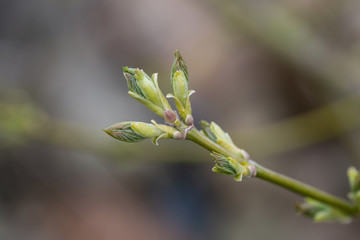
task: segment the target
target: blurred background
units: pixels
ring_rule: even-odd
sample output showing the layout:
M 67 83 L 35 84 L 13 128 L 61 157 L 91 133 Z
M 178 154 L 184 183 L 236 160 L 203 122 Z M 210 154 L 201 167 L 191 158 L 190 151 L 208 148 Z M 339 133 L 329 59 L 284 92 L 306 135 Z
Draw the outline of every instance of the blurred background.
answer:
M 169 75 L 175 49 L 179 49 L 188 64 L 191 88 L 197 91 L 191 98 L 195 120 L 215 121 L 227 131 L 238 145 L 248 151 L 254 160 L 265 166 L 345 198 L 348 188 L 346 169 L 351 165 L 360 166 L 360 95 L 358 91 L 360 84 L 360 2 L 355 0 L 250 0 L 236 1 L 196 0 L 76 0 L 0 0 L 0 235 L 3 240 L 160 239 L 205 239 L 209 240 L 262 239 L 359 239 L 359 219 L 348 225 L 334 224 L 314 224 L 311 220 L 295 213 L 293 204 L 302 200 L 299 196 L 259 179 L 247 179 L 239 184 L 229 177 L 211 173 L 213 161 L 208 152 L 191 143 L 160 140 L 157 148 L 149 140 L 136 144 L 120 143 L 100 130 L 116 122 L 132 120 L 148 122 L 152 119 L 161 120 L 127 94 L 128 90 L 122 72 L 122 66 L 140 67 L 150 74 L 158 71 L 160 84 L 164 93 L 170 92 Z

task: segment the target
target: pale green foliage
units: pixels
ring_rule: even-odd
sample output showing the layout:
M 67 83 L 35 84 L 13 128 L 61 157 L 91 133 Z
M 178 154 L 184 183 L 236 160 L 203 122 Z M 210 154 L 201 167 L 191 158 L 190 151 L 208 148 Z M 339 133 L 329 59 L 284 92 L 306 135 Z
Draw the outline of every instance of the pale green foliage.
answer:
M 335 222 L 348 223 L 350 222 L 352 218 L 347 214 L 339 209 L 333 207 L 324 203 L 310 198 L 306 198 L 304 203 L 297 205 L 297 210 L 301 213 L 310 217 L 313 218 L 314 222 Z

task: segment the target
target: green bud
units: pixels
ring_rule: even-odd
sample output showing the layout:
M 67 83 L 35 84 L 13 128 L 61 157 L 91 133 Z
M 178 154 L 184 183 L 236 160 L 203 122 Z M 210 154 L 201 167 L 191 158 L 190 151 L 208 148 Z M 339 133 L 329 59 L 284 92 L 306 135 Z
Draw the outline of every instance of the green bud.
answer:
M 182 104 L 185 107 L 188 99 L 189 90 L 188 92 L 188 82 L 183 71 L 179 70 L 175 72 L 173 76 L 173 86 L 172 84 L 174 96 L 178 98 L 178 99 Z
M 174 98 L 176 105 L 180 115 L 184 121 L 187 115 L 191 115 L 191 105 L 189 97 L 195 91 L 189 91 L 188 86 L 189 85 L 188 72 L 186 65 L 178 50 L 175 53 L 175 59 L 172 68 L 170 76 L 171 83 L 173 94 L 168 94 L 167 97 Z
M 351 191 L 354 192 L 360 190 L 360 175 L 358 170 L 354 167 L 350 167 L 347 172 L 348 177 Z
M 146 99 L 158 106 L 161 106 L 162 108 L 162 103 L 160 99 L 159 94 L 153 81 L 144 71 L 139 69 L 135 69 L 135 73 L 134 78 L 135 78 L 138 85 L 142 91 Z
M 134 131 L 131 127 L 132 122 L 120 122 L 122 123 L 117 123 L 103 130 L 105 132 L 116 139 L 120 140 L 121 141 L 132 143 L 141 141 L 145 139 L 146 137 L 143 136 Z
M 153 74 L 151 78 L 142 70 L 135 68 L 124 67 L 124 75 L 126 79 L 129 90 L 129 95 L 136 99 L 158 115 L 163 116 L 164 109 L 171 109 L 171 107 L 161 91 L 158 85 L 157 78 L 157 74 Z
M 310 198 L 305 198 L 305 199 L 304 203 L 296 205 L 296 208 L 299 213 L 303 214 L 312 218 L 313 218 L 314 222 L 334 222 L 349 223 L 351 220 L 351 216 L 340 210 L 324 203 Z
M 153 144 L 158 145 L 157 141 L 161 138 L 168 138 L 172 137 L 172 133 L 177 130 L 165 125 L 160 125 L 156 124 L 156 125 L 140 122 L 123 122 L 112 125 L 108 128 L 103 130 L 111 136 L 121 141 L 128 142 L 132 143 L 141 141 L 147 138 L 153 138 Z

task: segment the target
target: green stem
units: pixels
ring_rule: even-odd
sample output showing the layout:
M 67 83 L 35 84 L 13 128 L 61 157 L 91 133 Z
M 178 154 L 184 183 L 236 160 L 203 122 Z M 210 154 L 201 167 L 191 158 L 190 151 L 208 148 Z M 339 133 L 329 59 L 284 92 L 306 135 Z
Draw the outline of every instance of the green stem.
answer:
M 299 181 L 275 172 L 264 167 L 256 163 L 257 173 L 256 177 L 263 179 L 290 190 L 301 195 L 309 197 L 318 200 L 327 204 L 338 208 L 348 213 L 352 214 L 356 214 L 359 210 L 357 208 L 348 202 L 342 199 L 315 188 Z
M 303 196 L 309 197 L 320 201 L 337 208 L 343 211 L 353 215 L 357 214 L 359 211 L 357 208 L 348 202 L 342 199 L 332 195 L 301 182 L 270 170 L 256 163 L 257 174 L 256 177 L 278 185 Z M 233 157 L 237 158 L 236 154 L 220 146 L 202 134 L 196 129 L 192 129 L 188 134 L 187 139 L 188 139 L 202 146 L 210 151 L 214 151 L 224 155 Z
M 230 156 L 235 158 L 239 157 L 237 155 L 217 144 L 202 134 L 196 129 L 194 127 L 194 129 L 188 132 L 187 139 L 188 139 L 198 144 L 203 147 L 212 152 L 214 151 L 222 154 L 226 156 Z

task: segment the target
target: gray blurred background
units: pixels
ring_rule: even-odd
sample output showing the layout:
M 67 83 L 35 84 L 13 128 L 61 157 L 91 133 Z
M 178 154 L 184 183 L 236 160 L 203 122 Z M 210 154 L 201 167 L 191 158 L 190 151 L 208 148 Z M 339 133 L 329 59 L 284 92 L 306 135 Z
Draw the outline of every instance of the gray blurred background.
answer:
M 217 240 L 254 239 L 327 239 L 358 239 L 360 234 L 359 219 L 348 225 L 334 224 L 315 224 L 309 219 L 295 214 L 294 203 L 303 200 L 295 194 L 257 179 L 247 179 L 240 183 L 211 172 L 213 161 L 208 153 L 191 143 L 160 140 L 157 148 L 147 141 L 136 144 L 120 143 L 100 130 L 116 122 L 132 120 L 148 122 L 152 119 L 161 120 L 127 94 L 127 88 L 122 72 L 122 66 L 140 67 L 150 74 L 158 71 L 160 85 L 165 93 L 170 91 L 169 74 L 175 49 L 179 49 L 187 62 L 190 76 L 190 88 L 197 91 L 191 98 L 195 120 L 215 121 L 231 134 L 234 141 L 249 152 L 254 160 L 268 167 L 345 198 L 348 188 L 346 169 L 351 165 L 360 166 L 360 96 L 358 92 L 360 81 L 360 2 L 355 0 L 248 0 L 244 1 L 188 0 L 27 0 L 0 0 L 0 237 L 5 240 L 29 240 L 196 239 Z

